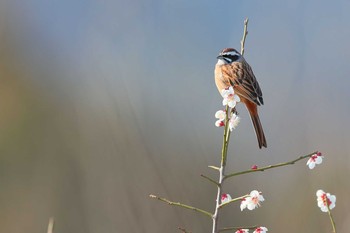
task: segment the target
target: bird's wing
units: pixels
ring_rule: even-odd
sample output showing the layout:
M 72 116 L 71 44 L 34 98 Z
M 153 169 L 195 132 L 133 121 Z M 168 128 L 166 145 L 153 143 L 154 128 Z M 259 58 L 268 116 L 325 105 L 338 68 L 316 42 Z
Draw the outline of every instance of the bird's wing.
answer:
M 232 86 L 238 95 L 244 97 L 250 101 L 255 103 L 255 104 L 259 105 L 263 104 L 262 92 L 253 72 L 250 66 L 247 62 L 243 60 L 242 62 L 236 62 L 228 64 L 222 66 L 223 81 Z

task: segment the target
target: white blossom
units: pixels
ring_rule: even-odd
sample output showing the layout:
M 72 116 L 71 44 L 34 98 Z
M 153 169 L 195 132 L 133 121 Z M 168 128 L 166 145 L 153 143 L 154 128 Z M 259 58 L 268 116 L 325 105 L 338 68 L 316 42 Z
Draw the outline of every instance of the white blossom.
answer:
M 249 210 L 253 210 L 261 205 L 261 204 L 259 203 L 264 201 L 264 197 L 256 190 L 253 190 L 249 195 L 249 196 L 243 199 L 240 206 L 241 211 L 243 211 L 246 207 Z
M 321 210 L 323 212 L 328 212 L 328 208 L 331 209 L 332 209 L 335 207 L 336 197 L 335 195 L 331 195 L 330 193 L 327 193 L 322 190 L 318 190 L 316 193 L 317 198 L 317 202 L 318 206 Z

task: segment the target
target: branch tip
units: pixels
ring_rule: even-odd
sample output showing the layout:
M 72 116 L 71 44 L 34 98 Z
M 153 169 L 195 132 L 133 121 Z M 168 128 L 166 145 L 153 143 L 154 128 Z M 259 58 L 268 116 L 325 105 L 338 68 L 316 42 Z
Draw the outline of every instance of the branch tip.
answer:
M 207 167 L 214 169 L 215 170 L 220 170 L 220 168 L 215 166 L 210 165 L 210 166 Z

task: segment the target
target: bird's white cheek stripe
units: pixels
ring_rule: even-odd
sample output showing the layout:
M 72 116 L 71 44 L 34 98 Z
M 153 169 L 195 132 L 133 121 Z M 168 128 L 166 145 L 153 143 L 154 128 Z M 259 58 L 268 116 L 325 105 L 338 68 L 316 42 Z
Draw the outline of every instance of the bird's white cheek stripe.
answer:
M 224 65 L 228 63 L 226 62 L 222 59 L 218 59 L 217 64 L 218 65 Z

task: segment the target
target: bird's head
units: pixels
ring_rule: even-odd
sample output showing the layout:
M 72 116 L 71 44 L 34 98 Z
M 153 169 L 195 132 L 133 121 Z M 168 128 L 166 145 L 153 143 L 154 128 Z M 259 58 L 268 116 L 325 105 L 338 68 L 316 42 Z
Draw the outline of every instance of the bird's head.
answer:
M 216 64 L 222 65 L 232 63 L 232 62 L 236 62 L 240 60 L 242 56 L 238 51 L 232 48 L 224 48 L 220 53 L 218 57 L 217 55 L 218 63 Z

